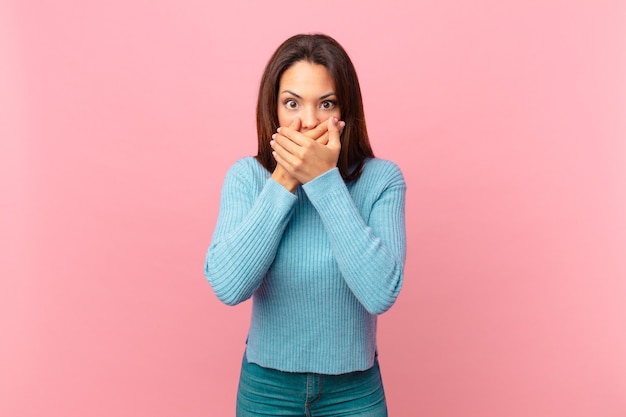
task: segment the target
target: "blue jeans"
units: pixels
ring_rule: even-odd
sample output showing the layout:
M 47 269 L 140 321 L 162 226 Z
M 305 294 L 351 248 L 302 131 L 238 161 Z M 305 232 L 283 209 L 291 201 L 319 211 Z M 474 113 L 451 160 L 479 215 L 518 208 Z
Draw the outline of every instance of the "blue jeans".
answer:
M 387 417 L 387 410 L 381 376 L 377 358 L 371 369 L 338 375 L 331 375 L 308 373 L 291 373 L 262 367 L 253 363 L 249 363 L 244 354 L 237 397 L 237 417 L 279 416 L 322 417 L 356 416 L 365 417 Z

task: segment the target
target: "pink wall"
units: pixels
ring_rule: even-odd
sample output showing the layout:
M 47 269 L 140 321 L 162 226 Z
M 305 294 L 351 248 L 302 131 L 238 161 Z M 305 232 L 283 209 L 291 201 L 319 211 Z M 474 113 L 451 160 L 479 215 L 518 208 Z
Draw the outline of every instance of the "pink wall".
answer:
M 380 156 L 399 162 L 408 183 L 409 252 L 404 289 L 395 308 L 380 318 L 380 355 L 392 416 L 467 417 L 622 417 L 626 415 L 626 29 L 626 7 L 624 1 L 441 1 L 330 2 L 200 2 L 115 0 L 106 2 L 9 0 L 0 4 L 0 165 L 2 192 L 0 291 L 0 416 L 128 416 L 232 416 L 239 367 L 248 320 L 249 304 L 233 308 L 220 305 L 202 275 L 202 263 L 214 224 L 223 174 L 234 159 L 255 152 L 254 108 L 258 79 L 268 56 L 283 39 L 298 32 L 321 31 L 335 36 L 351 54 L 360 75 L 374 149 Z

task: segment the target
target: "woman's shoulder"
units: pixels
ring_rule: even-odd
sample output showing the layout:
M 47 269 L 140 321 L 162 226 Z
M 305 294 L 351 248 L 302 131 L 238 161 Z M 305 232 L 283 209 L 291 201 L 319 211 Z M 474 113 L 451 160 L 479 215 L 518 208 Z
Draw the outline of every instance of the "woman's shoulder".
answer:
M 364 179 L 368 182 L 373 181 L 386 183 L 386 184 L 391 186 L 396 185 L 405 185 L 405 181 L 400 167 L 392 161 L 378 158 L 370 158 L 365 161 L 360 179 Z
M 246 156 L 238 159 L 230 166 L 229 170 L 247 170 L 249 171 L 251 170 L 264 169 L 254 156 Z
M 252 156 L 248 156 L 236 160 L 227 170 L 224 181 L 224 185 L 229 188 L 233 187 L 251 190 L 254 189 L 261 189 L 271 174 Z
M 255 178 L 257 177 L 262 178 L 266 178 L 269 176 L 269 172 L 257 161 L 255 157 L 251 156 L 247 156 L 236 160 L 233 164 L 229 167 L 227 175 L 234 175 Z

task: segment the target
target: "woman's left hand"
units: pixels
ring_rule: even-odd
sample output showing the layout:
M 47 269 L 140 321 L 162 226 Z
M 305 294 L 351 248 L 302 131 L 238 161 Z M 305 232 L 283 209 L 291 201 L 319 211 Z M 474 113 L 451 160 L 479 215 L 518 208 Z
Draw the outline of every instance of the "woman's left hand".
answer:
M 273 149 L 274 158 L 286 171 L 303 184 L 336 167 L 341 147 L 340 134 L 345 124 L 332 117 L 326 121 L 328 128 L 328 143 L 324 144 L 296 130 L 286 127 L 280 127 L 270 143 Z

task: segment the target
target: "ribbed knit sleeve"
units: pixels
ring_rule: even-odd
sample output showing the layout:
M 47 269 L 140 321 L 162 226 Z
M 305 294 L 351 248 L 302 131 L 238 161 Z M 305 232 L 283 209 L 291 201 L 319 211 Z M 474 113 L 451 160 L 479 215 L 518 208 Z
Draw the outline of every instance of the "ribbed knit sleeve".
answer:
M 396 300 L 402 285 L 404 265 L 406 256 L 405 201 L 406 187 L 402 174 L 397 166 L 389 161 L 372 160 L 359 180 L 359 188 L 373 198 L 366 212 L 360 211 L 336 168 L 302 186 L 322 220 L 334 255 L 342 275 L 350 289 L 366 310 L 372 314 L 381 314 L 390 308 Z
M 218 298 L 228 305 L 235 305 L 251 297 L 262 281 L 274 259 L 279 244 L 297 198 L 274 180 L 254 172 L 263 169 L 252 159 L 238 161 L 227 173 L 222 190 L 218 219 L 211 243 L 207 252 L 204 269 L 206 277 Z

